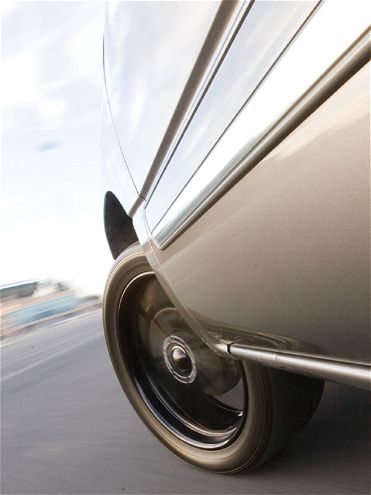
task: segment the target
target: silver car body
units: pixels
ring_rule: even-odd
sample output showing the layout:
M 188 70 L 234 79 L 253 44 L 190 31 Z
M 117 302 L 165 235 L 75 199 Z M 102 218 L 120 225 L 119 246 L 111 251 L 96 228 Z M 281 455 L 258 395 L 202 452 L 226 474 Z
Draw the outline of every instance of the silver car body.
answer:
M 104 127 L 105 219 L 110 244 L 121 237 L 117 223 L 110 213 L 109 201 L 117 201 L 125 212 L 121 226 L 133 219 L 135 232 L 152 267 L 166 292 L 193 328 L 214 350 L 277 367 L 368 388 L 370 380 L 370 207 L 369 29 L 366 3 L 334 2 L 226 2 L 121 2 L 108 6 L 104 54 L 106 95 Z

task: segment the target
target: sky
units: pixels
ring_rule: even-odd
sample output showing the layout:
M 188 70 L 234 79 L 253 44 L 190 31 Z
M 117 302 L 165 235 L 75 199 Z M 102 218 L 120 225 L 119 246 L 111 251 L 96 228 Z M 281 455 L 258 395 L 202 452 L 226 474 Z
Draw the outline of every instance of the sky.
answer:
M 2 2 L 1 39 L 1 213 L 1 236 L 0 285 L 24 280 L 53 278 L 71 281 L 85 293 L 101 293 L 112 260 L 105 237 L 103 223 L 103 194 L 101 174 L 102 43 L 105 6 L 103 2 Z

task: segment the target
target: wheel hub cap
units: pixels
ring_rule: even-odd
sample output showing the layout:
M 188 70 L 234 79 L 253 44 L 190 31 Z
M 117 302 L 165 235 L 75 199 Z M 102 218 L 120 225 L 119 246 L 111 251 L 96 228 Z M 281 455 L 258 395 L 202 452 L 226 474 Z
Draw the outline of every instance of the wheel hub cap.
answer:
M 172 357 L 171 355 L 172 364 L 177 371 L 184 373 L 188 373 L 191 371 L 192 367 L 192 363 L 189 357 L 185 351 L 182 348 L 178 347 L 174 347 L 172 351 Z
M 196 361 L 192 350 L 184 340 L 178 336 L 172 335 L 165 339 L 163 346 L 163 355 L 166 366 L 168 370 L 173 376 L 177 380 L 183 383 L 191 383 L 195 380 L 197 373 Z

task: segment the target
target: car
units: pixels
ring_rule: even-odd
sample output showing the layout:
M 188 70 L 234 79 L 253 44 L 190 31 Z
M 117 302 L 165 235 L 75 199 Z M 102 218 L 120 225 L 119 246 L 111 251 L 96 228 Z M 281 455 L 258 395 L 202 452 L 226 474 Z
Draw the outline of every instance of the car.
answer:
M 180 458 L 199 467 L 224 474 L 255 469 L 284 447 L 312 416 L 320 400 L 325 380 L 370 389 L 370 227 L 369 28 L 366 2 L 226 2 L 118 2 L 107 6 L 104 42 L 104 75 L 105 95 L 103 125 L 104 227 L 114 262 L 104 293 L 103 314 L 106 342 L 117 377 L 136 412 L 158 439 Z

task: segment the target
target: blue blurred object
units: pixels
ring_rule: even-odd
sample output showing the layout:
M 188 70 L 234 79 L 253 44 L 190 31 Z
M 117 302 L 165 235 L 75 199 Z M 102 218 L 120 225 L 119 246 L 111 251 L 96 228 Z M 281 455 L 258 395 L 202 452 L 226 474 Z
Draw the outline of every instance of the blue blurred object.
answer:
M 14 311 L 11 316 L 13 326 L 19 326 L 62 313 L 75 309 L 79 304 L 78 299 L 72 295 L 67 295 L 59 298 L 40 302 L 27 306 L 22 307 Z

